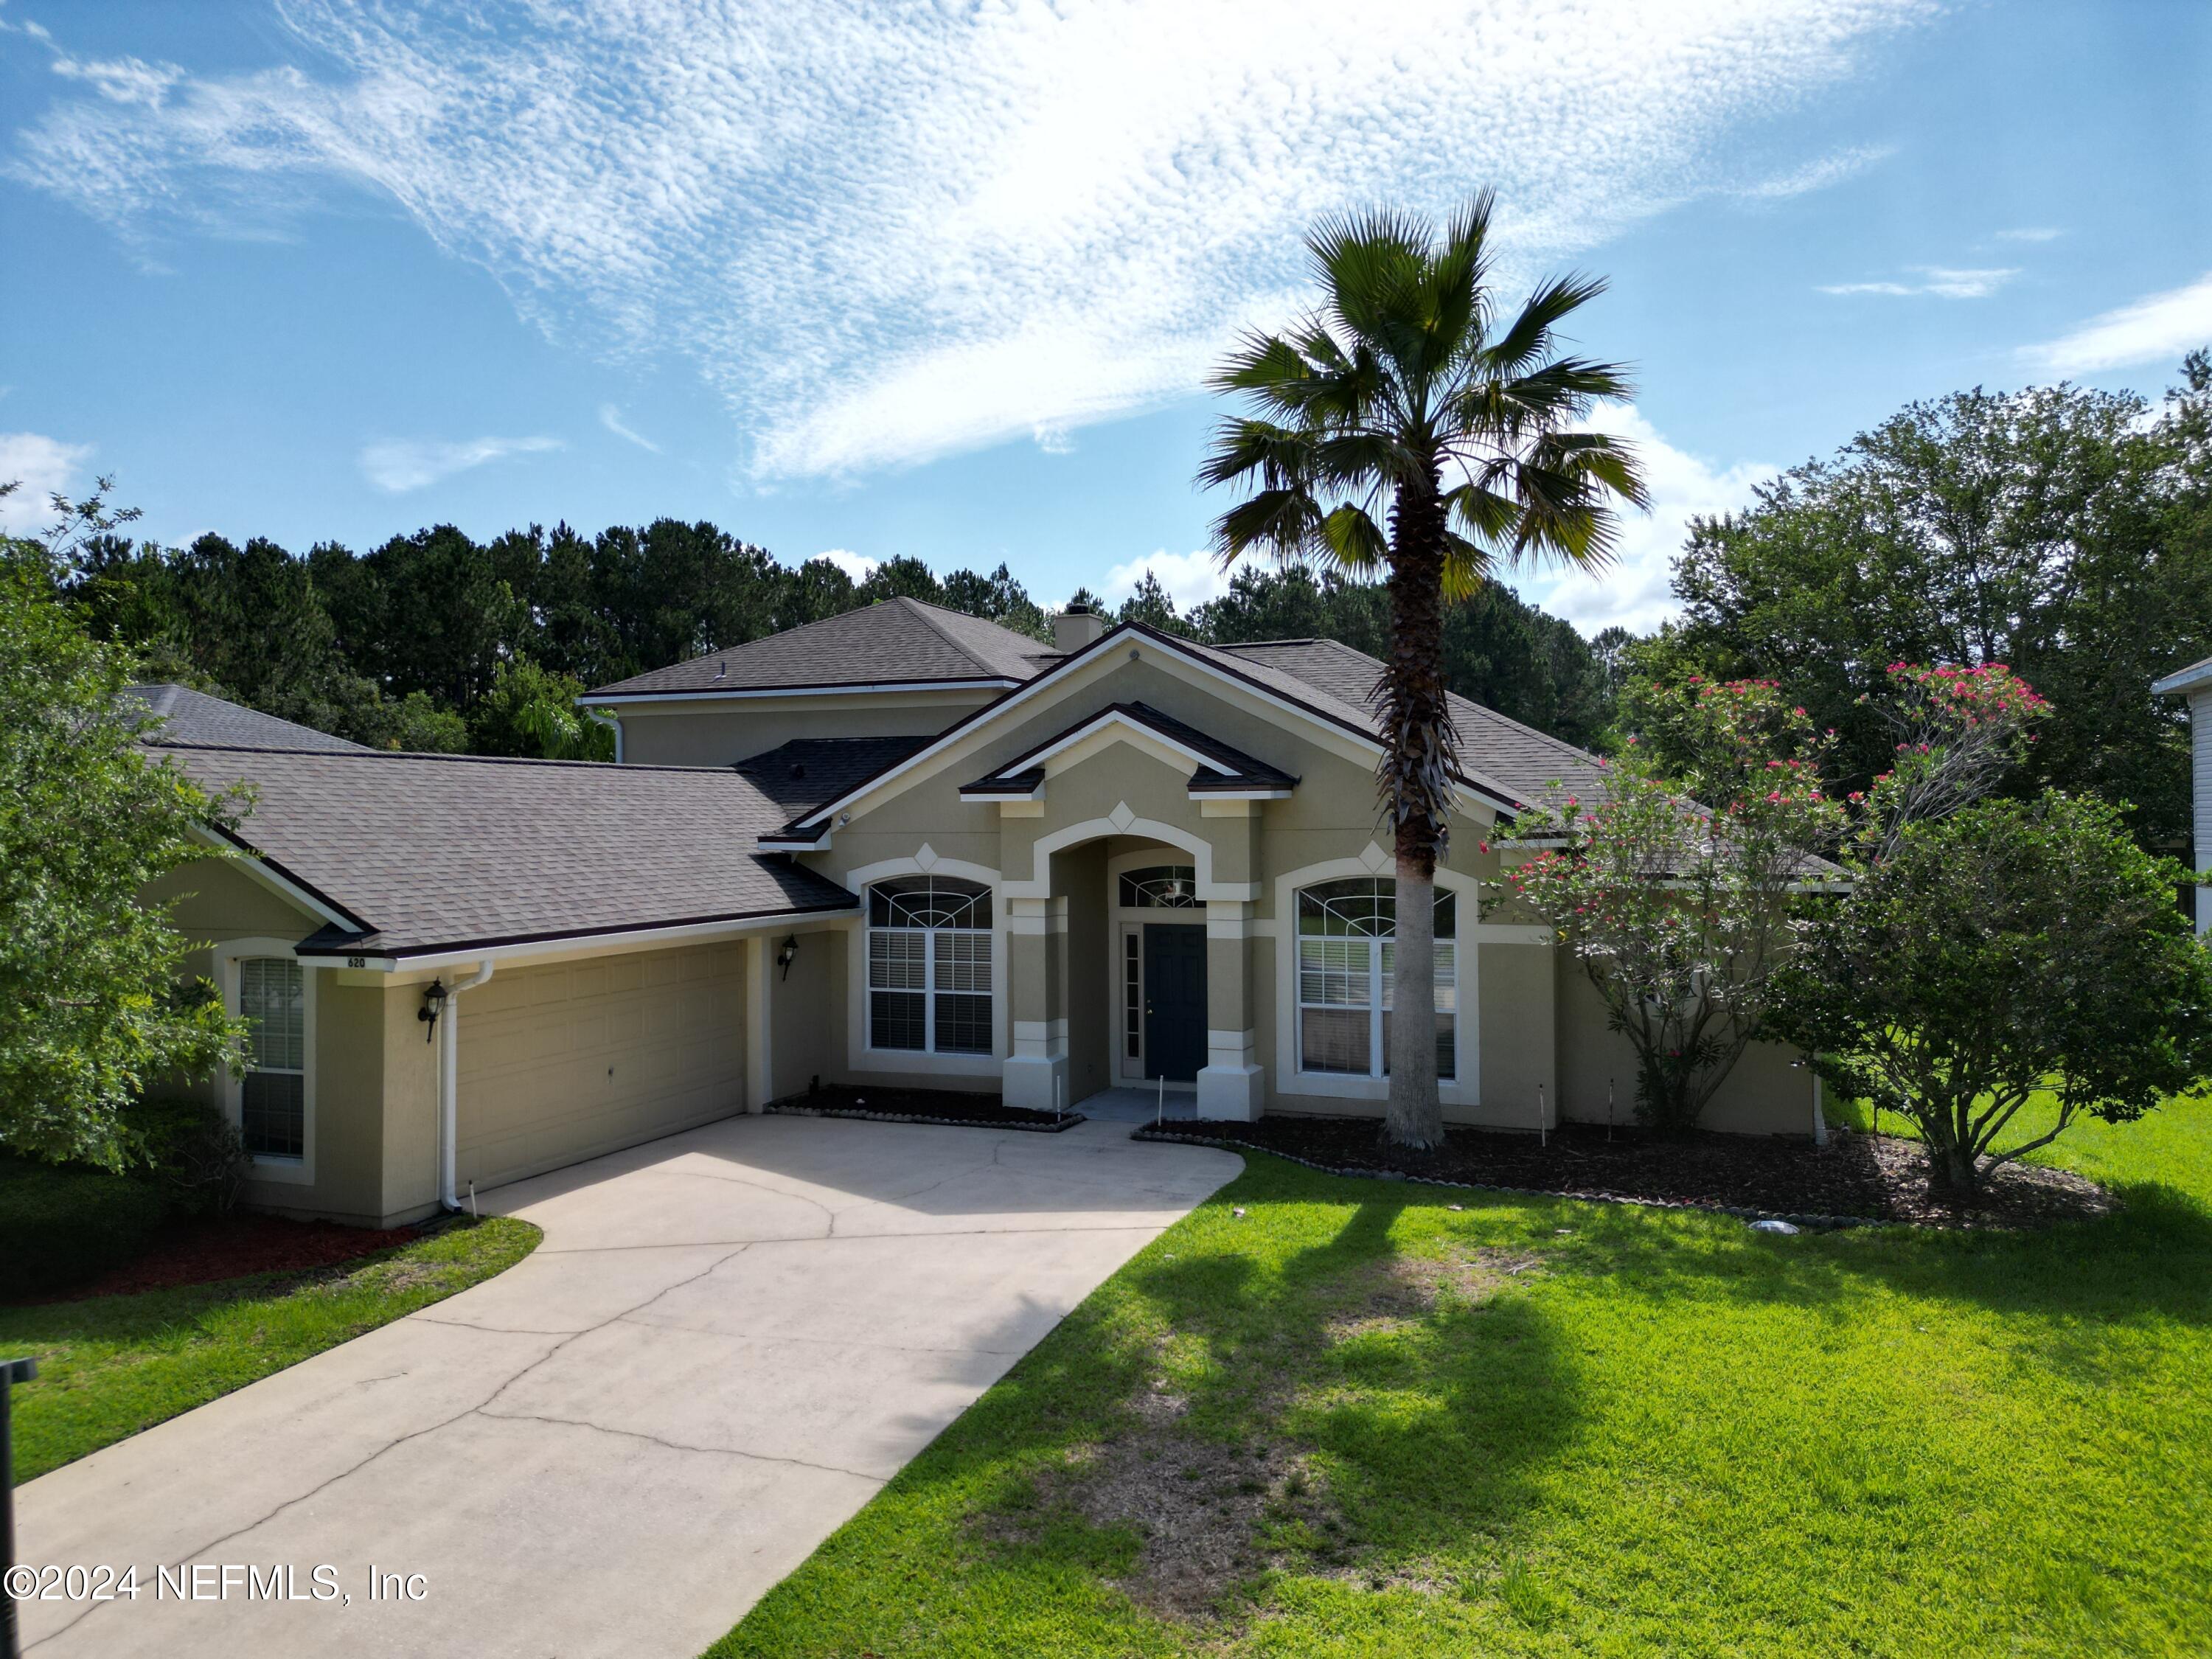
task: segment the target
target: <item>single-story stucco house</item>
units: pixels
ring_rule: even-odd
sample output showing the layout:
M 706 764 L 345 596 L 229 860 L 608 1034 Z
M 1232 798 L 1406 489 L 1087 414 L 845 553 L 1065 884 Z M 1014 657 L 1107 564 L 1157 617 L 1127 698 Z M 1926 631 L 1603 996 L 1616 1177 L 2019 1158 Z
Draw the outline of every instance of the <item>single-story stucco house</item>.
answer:
M 813 1081 L 1002 1092 L 1008 1103 L 1055 1108 L 1125 1083 L 1194 1091 L 1201 1116 L 1381 1113 L 1391 980 L 1392 861 L 1378 833 L 1372 659 L 1323 639 L 1212 647 L 1076 611 L 1058 619 L 1058 649 L 969 617 L 899 599 L 594 690 L 583 702 L 620 729 L 616 765 L 373 752 L 173 687 L 141 690 L 164 721 L 149 740 L 208 788 L 247 783 L 255 799 L 234 838 L 253 855 L 193 864 L 161 885 L 205 972 L 257 1031 L 251 1068 L 210 1085 L 247 1140 L 258 1205 L 390 1225 L 465 1194 L 804 1092 Z M 1629 1111 L 1634 1066 L 1591 989 L 1541 927 L 1484 900 L 1505 854 L 1482 847 L 1494 821 L 1557 787 L 1594 798 L 1604 778 L 1593 757 L 1470 702 L 1455 701 L 1464 768 L 1437 910 L 1439 1067 L 1449 1121 L 1518 1128 Z M 1718 1129 L 1806 1133 L 1814 1124 L 1813 1075 L 1785 1048 L 1757 1046 L 1729 1076 L 1707 1115 Z

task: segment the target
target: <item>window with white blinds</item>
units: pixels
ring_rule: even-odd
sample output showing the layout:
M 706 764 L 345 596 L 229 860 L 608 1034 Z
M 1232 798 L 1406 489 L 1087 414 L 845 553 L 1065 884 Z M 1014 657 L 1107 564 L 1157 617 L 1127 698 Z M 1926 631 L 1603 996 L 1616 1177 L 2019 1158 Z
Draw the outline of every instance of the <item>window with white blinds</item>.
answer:
M 876 882 L 868 889 L 867 974 L 870 1048 L 952 1054 L 988 1054 L 992 1052 L 993 971 L 989 889 L 979 884 L 952 878 L 918 876 Z
M 249 1027 L 246 1069 L 240 1081 L 240 1128 L 246 1152 L 256 1158 L 299 1160 L 304 1156 L 306 1056 L 304 972 L 300 962 L 283 957 L 251 957 L 240 960 L 240 1013 Z
M 1297 898 L 1299 1067 L 1304 1072 L 1376 1077 L 1388 1076 L 1395 942 L 1395 882 L 1376 878 L 1346 878 L 1300 890 Z M 1435 905 L 1435 999 L 1438 1077 L 1455 1079 L 1457 992 L 1455 895 L 1439 890 Z

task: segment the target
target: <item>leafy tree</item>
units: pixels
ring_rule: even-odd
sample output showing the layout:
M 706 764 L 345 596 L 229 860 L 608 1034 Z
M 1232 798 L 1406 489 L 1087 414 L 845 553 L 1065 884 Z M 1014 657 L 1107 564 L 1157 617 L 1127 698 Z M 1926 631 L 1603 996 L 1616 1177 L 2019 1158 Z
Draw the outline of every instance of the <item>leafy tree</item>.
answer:
M 138 1152 L 122 1111 L 151 1085 L 169 1077 L 205 1075 L 240 1038 L 204 982 L 189 994 L 177 989 L 187 947 L 164 909 L 137 902 L 145 884 L 210 852 L 192 836 L 198 825 L 223 811 L 174 769 L 155 761 L 136 739 L 148 717 L 119 695 L 132 666 L 125 654 L 89 638 L 81 618 L 56 595 L 67 566 L 54 556 L 85 521 L 73 517 L 46 544 L 0 539 L 0 1142 L 14 1152 L 55 1161 L 78 1159 L 120 1169 Z
M 2047 791 L 2031 799 L 1987 800 L 1944 819 L 1912 824 L 1833 915 L 1814 927 L 1778 985 L 1774 1027 L 1814 1053 L 1820 1073 L 1839 1089 L 1912 1119 L 1927 1144 L 1935 1184 L 1962 1197 L 1974 1194 L 1994 1169 L 2051 1142 L 2082 1115 L 2127 1122 L 2212 1074 L 2212 962 L 2172 901 L 2183 867 L 2142 852 L 2127 835 L 2120 811 L 2103 803 Z M 2019 1115 L 2046 1090 L 2057 1106 L 2048 1129 L 2033 1134 Z
M 1603 562 L 1613 535 L 1607 498 L 1642 504 L 1645 492 L 1632 456 L 1607 435 L 1573 429 L 1597 400 L 1626 396 L 1627 378 L 1616 366 L 1560 354 L 1555 330 L 1603 287 L 1579 277 L 1547 283 L 1499 329 L 1488 282 L 1491 196 L 1486 191 L 1441 231 L 1414 216 L 1378 210 L 1325 222 L 1307 243 L 1323 305 L 1284 334 L 1249 337 L 1213 377 L 1218 390 L 1243 396 L 1255 413 L 1222 422 L 1200 480 L 1250 491 L 1215 523 L 1215 542 L 1224 562 L 1252 551 L 1388 576 L 1391 630 L 1385 672 L 1374 696 L 1386 743 L 1377 787 L 1395 842 L 1399 939 L 1386 1138 L 1416 1150 L 1442 1143 L 1433 1013 L 1433 877 L 1455 804 L 1458 771 L 1443 665 L 1443 600 L 1474 589 L 1502 560 L 1550 557 L 1587 567 Z
M 1840 781 L 1861 787 L 1886 765 L 1891 738 L 1861 702 L 1893 661 L 2008 665 L 2040 688 L 2055 706 L 2034 757 L 2013 785 L 2024 792 L 2046 783 L 2138 802 L 2146 842 L 2178 845 L 2187 825 L 2187 744 L 2181 709 L 2147 695 L 2152 679 L 2212 652 L 2212 451 L 2189 435 L 2203 420 L 2212 372 L 2199 357 L 2161 413 L 2135 396 L 2063 386 L 2002 395 L 1977 390 L 1910 406 L 1824 462 L 1808 462 L 1759 489 L 1748 512 L 1696 521 L 1674 575 L 1685 619 L 1633 653 L 1646 678 L 1663 684 L 1687 674 L 1777 678 L 1843 738 Z
M 1664 775 L 1654 750 L 1632 740 L 1606 766 L 1603 794 L 1588 802 L 1573 796 L 1524 814 L 1511 825 L 1512 838 L 1541 849 L 1525 862 L 1509 866 L 1505 885 L 1519 905 L 1547 924 L 1605 1002 L 1610 1028 L 1626 1036 L 1637 1057 L 1637 1115 L 1661 1134 L 1686 1133 L 1759 1030 L 1774 985 L 1806 922 L 1802 890 L 1824 876 L 1808 852 L 1838 843 L 1845 829 L 1842 807 L 1825 791 L 1820 769 L 1830 744 L 1802 708 L 1788 705 L 1771 683 L 1699 684 L 1674 689 L 1661 701 L 1679 750 L 1694 758 L 1679 781 Z
M 575 701 L 586 690 L 576 679 L 520 658 L 500 664 L 491 690 L 471 713 L 467 727 L 471 753 L 568 760 L 613 761 L 614 736 L 608 726 L 578 709 Z

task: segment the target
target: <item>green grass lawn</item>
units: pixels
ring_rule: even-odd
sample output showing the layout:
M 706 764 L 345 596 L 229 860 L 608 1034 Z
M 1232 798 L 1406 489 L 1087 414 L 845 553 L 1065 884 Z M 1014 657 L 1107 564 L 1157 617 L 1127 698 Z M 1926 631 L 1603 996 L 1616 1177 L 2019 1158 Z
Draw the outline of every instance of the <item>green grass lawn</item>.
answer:
M 35 1358 L 40 1376 L 15 1392 L 15 1479 L 27 1480 L 491 1277 L 530 1253 L 542 1237 L 538 1227 L 511 1218 L 492 1218 L 451 1227 L 414 1243 L 309 1275 L 275 1275 L 49 1305 L 0 1309 L 0 1356 Z
M 2085 1127 L 2057 1156 L 2127 1194 L 2119 1215 L 2031 1236 L 1877 1230 L 1771 1238 L 1721 1218 L 1328 1177 L 1266 1158 L 1121 1271 L 714 1648 L 716 1656 L 1451 1655 L 2133 1655 L 2212 1653 L 2212 1105 L 2188 1101 L 2130 1127 Z

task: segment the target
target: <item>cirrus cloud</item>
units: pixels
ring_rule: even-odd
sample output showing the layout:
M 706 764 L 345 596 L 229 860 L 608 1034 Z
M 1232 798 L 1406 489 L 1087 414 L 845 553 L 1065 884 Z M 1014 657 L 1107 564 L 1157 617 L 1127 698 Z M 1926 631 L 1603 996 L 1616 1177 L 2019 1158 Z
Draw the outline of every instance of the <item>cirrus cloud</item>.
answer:
M 295 213 L 331 181 L 392 200 L 450 255 L 480 264 L 546 334 L 612 361 L 658 359 L 677 342 L 749 437 L 745 465 L 757 477 L 854 471 L 1030 434 L 1054 448 L 1082 423 L 1186 393 L 1240 326 L 1279 319 L 1303 295 L 1300 234 L 1321 213 L 1383 198 L 1440 212 L 1485 182 L 1501 190 L 1500 233 L 1519 282 L 1678 202 L 1746 191 L 1718 149 L 1853 74 L 1869 46 L 1933 11 L 1929 0 L 1407 0 L 1389 29 L 1332 0 L 1236 0 L 893 8 L 851 0 L 799 7 L 650 0 L 557 14 L 529 0 L 483 0 L 469 7 L 288 0 L 276 13 L 289 62 L 223 74 L 121 59 L 82 76 L 17 137 L 5 167 L 139 239 Z M 1817 188 L 1865 164 L 1872 151 L 1809 161 L 1778 155 L 1759 196 Z
M 2100 314 L 2058 339 L 2026 349 L 2022 355 L 2032 364 L 2049 373 L 2069 376 L 2157 362 L 2176 362 L 2190 349 L 2212 343 L 2212 272 L 2197 281 Z
M 389 493 L 404 493 L 432 484 L 454 474 L 514 455 L 542 453 L 564 447 L 559 439 L 545 436 L 507 438 L 489 436 L 460 442 L 386 441 L 365 446 L 359 458 L 363 474 L 374 486 Z

